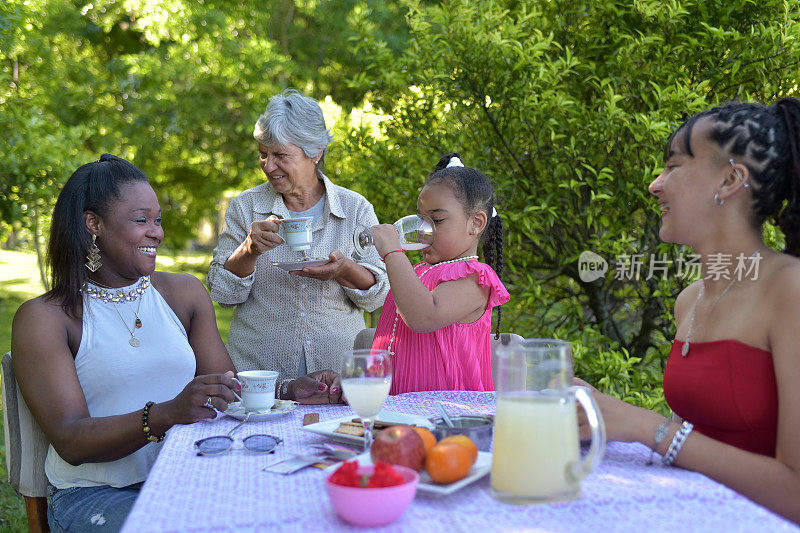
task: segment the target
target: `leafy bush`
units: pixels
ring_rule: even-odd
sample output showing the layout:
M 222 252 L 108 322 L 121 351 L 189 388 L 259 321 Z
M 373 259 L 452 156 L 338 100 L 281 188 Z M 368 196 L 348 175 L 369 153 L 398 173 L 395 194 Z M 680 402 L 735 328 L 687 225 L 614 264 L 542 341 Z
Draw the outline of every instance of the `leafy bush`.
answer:
M 675 330 L 671 312 L 676 295 L 692 280 L 675 273 L 683 248 L 658 242 L 659 212 L 646 186 L 661 171 L 664 143 L 684 115 L 733 98 L 767 100 L 797 89 L 799 45 L 797 39 L 800 8 L 796 3 L 704 0 L 675 3 L 649 0 L 631 2 L 554 0 L 447 0 L 437 5 L 405 0 L 412 40 L 404 53 L 395 55 L 386 44 L 365 33 L 356 43 L 374 62 L 354 82 L 372 90 L 370 100 L 387 118 L 378 136 L 354 129 L 341 165 L 379 179 L 369 191 L 378 206 L 409 206 L 425 175 L 443 152 L 460 151 L 466 164 L 481 170 L 493 179 L 506 232 L 506 282 L 513 300 L 504 307 L 505 329 L 531 337 L 555 333 L 574 342 L 577 371 L 615 395 L 663 410 L 660 388 L 662 365 Z M 610 261 L 606 277 L 590 282 L 581 279 L 577 261 L 582 251 L 591 251 Z M 641 253 L 643 264 L 640 276 L 623 277 L 625 259 Z M 649 259 L 664 259 L 670 267 L 665 275 L 648 276 Z M 774 229 L 766 230 L 776 243 L 781 239 Z

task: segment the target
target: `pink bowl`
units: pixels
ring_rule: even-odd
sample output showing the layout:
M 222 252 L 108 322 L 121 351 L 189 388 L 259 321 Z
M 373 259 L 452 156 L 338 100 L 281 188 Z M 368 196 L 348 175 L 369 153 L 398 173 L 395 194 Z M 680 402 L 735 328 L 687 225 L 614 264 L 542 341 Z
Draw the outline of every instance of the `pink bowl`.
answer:
M 397 465 L 392 465 L 396 472 L 403 476 L 405 483 L 391 487 L 371 488 L 350 487 L 335 484 L 330 482 L 331 473 L 325 480 L 325 486 L 333 506 L 339 516 L 345 521 L 353 525 L 369 527 L 379 526 L 388 524 L 397 519 L 409 505 L 415 496 L 420 474 L 409 468 Z M 373 474 L 374 466 L 360 466 L 358 474 Z

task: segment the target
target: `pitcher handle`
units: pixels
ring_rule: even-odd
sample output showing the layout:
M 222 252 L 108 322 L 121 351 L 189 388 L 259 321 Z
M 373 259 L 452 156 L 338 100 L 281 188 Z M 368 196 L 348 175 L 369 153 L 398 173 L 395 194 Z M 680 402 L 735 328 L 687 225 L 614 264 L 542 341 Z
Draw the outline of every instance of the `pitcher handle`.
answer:
M 572 462 L 568 467 L 568 472 L 576 480 L 580 480 L 596 468 L 604 454 L 606 446 L 606 432 L 604 422 L 599 407 L 591 395 L 585 387 L 578 386 L 574 386 L 569 388 L 586 413 L 588 422 L 591 430 L 591 442 L 589 450 L 585 457 L 580 462 Z

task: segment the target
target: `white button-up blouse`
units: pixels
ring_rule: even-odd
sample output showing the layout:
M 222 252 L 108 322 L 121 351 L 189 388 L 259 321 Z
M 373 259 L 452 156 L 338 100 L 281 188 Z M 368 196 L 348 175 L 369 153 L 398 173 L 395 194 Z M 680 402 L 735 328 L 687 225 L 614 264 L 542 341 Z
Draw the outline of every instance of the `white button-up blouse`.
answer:
M 366 290 L 345 288 L 334 280 L 324 281 L 290 274 L 272 263 L 301 260 L 303 256 L 283 243 L 258 257 L 255 271 L 242 279 L 224 268 L 225 262 L 248 235 L 251 222 L 266 219 L 271 213 L 287 219 L 290 215 L 281 195 L 267 182 L 242 193 L 231 201 L 227 209 L 224 228 L 219 238 L 210 267 L 207 282 L 212 299 L 226 307 L 235 306 L 227 344 L 231 358 L 237 370 L 263 369 L 279 371 L 281 379 L 296 378 L 302 356 L 308 372 L 331 368 L 340 373 L 343 352 L 352 348 L 355 335 L 365 327 L 363 311 L 372 311 L 383 305 L 389 286 L 385 267 L 373 247 L 364 259 L 355 257 L 352 236 L 358 223 L 369 227 L 378 223 L 373 206 L 360 194 L 332 183 L 326 176 L 323 216 L 313 223 L 313 247 L 306 253 L 313 258 L 327 258 L 331 251 L 338 249 L 374 274 L 376 283 Z

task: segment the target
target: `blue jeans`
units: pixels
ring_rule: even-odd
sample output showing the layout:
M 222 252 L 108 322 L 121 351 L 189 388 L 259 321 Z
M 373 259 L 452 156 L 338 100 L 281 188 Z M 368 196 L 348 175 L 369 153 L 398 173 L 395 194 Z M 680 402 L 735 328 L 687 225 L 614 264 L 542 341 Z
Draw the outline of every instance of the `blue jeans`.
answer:
M 82 487 L 73 487 L 65 489 L 57 489 L 52 486 L 47 487 L 50 499 L 47 509 L 47 516 L 51 531 L 58 533 L 67 532 L 73 533 L 82 532 L 107 533 L 119 531 L 124 523 L 138 495 L 143 483 L 140 483 L 121 488 L 106 486 Z

